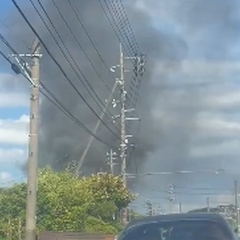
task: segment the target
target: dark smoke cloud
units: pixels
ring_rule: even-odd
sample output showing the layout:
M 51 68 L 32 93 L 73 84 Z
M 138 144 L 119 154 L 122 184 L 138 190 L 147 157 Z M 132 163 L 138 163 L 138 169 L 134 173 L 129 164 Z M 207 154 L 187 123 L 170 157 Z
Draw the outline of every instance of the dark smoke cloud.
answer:
M 170 171 L 186 169 L 191 165 L 189 157 L 190 146 L 197 128 L 196 123 L 197 114 L 202 110 L 202 104 L 204 97 L 197 88 L 189 90 L 188 86 L 184 86 L 179 89 L 168 84 L 172 82 L 184 82 L 184 77 L 160 73 L 156 73 L 159 65 L 172 69 L 181 66 L 181 61 L 189 57 L 216 58 L 222 58 L 227 57 L 228 46 L 226 40 L 230 44 L 235 34 L 234 28 L 237 24 L 229 17 L 235 5 L 233 1 L 221 1 L 222 4 L 218 4 L 218 11 L 214 7 L 215 1 L 176 1 L 165 3 L 171 11 L 170 15 L 172 19 L 182 32 L 178 34 L 162 28 L 158 29 L 154 28 L 151 16 L 144 10 L 139 10 L 135 5 L 137 1 L 124 1 L 132 26 L 143 52 L 147 54 L 147 71 L 143 80 L 139 95 L 140 96 L 136 113 L 142 117 L 141 127 L 137 136 L 137 148 L 129 165 L 129 171 L 133 171 L 137 168 L 138 172 L 153 171 Z M 42 98 L 41 111 L 41 138 L 40 145 L 41 153 L 39 166 L 42 167 L 49 164 L 57 170 L 64 168 L 70 161 L 79 159 L 83 150 L 86 146 L 88 135 L 74 124 L 46 100 Z M 89 32 L 109 67 L 119 62 L 118 42 L 109 24 L 105 18 L 97 0 L 91 1 L 74 1 L 82 18 Z M 66 107 L 91 130 L 97 122 L 96 118 L 67 82 L 43 48 L 43 56 L 41 63 L 41 79 L 61 100 Z M 108 97 L 108 93 L 79 48 L 58 14 L 51 1 L 43 1 L 45 6 L 61 36 L 89 81 L 103 101 Z M 71 79 L 94 109 L 100 115 L 100 110 L 89 96 L 64 58 L 49 33 L 37 17 L 33 9 L 29 6 L 25 7 L 24 13 L 30 18 L 44 41 Z M 94 64 L 97 68 L 106 82 L 112 87 L 113 82 L 86 36 L 83 30 L 71 11 L 66 0 L 56 1 L 71 27 Z M 84 164 L 84 169 L 86 173 L 105 169 L 105 154 L 108 148 L 95 140 Z M 33 40 L 34 36 L 19 15 L 14 11 L 12 15 L 15 27 L 19 36 L 25 40 Z M 99 137 L 117 147 L 118 141 L 103 125 L 98 133 Z M 27 46 L 11 37 L 12 42 L 19 52 L 25 51 Z M 158 1 L 149 1 L 152 12 L 157 11 Z M 166 179 L 167 182 L 173 180 L 177 181 L 183 177 L 177 176 L 176 179 Z M 223 32 L 229 32 L 228 37 L 221 37 Z M 135 133 L 137 123 L 133 123 L 133 132 Z M 126 81 L 130 81 L 130 75 L 126 74 Z M 155 117 L 156 112 L 162 117 Z M 116 109 L 111 111 L 116 114 Z M 214 36 L 218 36 L 218 42 Z M 104 120 L 110 126 L 106 119 Z
M 155 108 L 158 113 L 159 119 L 159 123 L 163 129 L 158 149 L 149 158 L 144 167 L 150 171 L 161 171 L 162 169 L 172 171 L 182 169 L 210 169 L 223 168 L 228 171 L 229 160 L 235 161 L 235 157 L 232 153 L 226 158 L 220 160 L 219 157 L 214 157 L 207 154 L 201 158 L 195 158 L 190 155 L 190 151 L 199 134 L 204 134 L 204 139 L 205 145 L 210 145 L 217 142 L 209 137 L 209 133 L 205 132 L 200 133 L 196 122 L 198 115 L 201 111 L 210 111 L 214 114 L 222 110 L 206 105 L 204 102 L 209 94 L 218 94 L 219 91 L 225 91 L 227 86 L 231 84 L 232 77 L 226 74 L 216 72 L 211 76 L 202 76 L 206 84 L 197 84 L 201 73 L 195 73 L 193 68 L 192 74 L 186 75 L 178 73 L 165 75 L 159 74 L 153 77 L 158 86 L 157 91 L 162 94 L 157 98 Z M 144 1 L 146 8 L 161 21 L 172 24 L 188 46 L 188 60 L 216 61 L 233 61 L 239 58 L 239 51 L 237 47 L 239 40 L 239 28 L 240 24 L 239 13 L 239 1 L 231 0 L 213 0 L 209 1 L 195 0 L 190 0 L 182 1 L 178 0 L 158 2 L 154 1 Z M 213 175 L 203 174 L 202 175 L 196 174 L 188 177 L 183 175 L 172 176 L 168 178 L 151 177 L 144 187 L 148 190 L 150 186 L 162 185 L 161 182 L 168 183 L 181 184 L 179 180 L 183 180 L 186 185 L 188 178 L 192 179 L 188 183 L 195 184 L 210 182 L 216 183 L 214 180 L 223 182 L 226 177 L 215 179 Z M 224 141 L 224 138 L 218 136 L 218 141 Z M 139 184 L 142 190 L 145 185 Z M 222 77 L 227 79 L 227 81 L 222 81 Z M 164 12 L 163 18 L 159 13 Z M 156 79 L 162 79 L 158 83 Z M 228 110 L 233 111 L 229 106 Z M 160 29 L 163 28 L 161 24 Z
M 178 21 L 182 28 L 184 32 L 189 38 L 193 38 L 195 43 L 195 48 L 199 43 L 199 47 L 197 54 L 204 58 L 208 59 L 213 60 L 219 59 L 224 60 L 230 59 L 233 55 L 231 51 L 232 46 L 239 40 L 240 35 L 238 30 L 240 25 L 239 16 L 239 1 L 233 0 L 222 0 L 202 1 L 196 0 L 192 1 L 188 0 L 182 3 L 179 1 L 174 1 L 177 3 L 173 9 L 174 18 Z

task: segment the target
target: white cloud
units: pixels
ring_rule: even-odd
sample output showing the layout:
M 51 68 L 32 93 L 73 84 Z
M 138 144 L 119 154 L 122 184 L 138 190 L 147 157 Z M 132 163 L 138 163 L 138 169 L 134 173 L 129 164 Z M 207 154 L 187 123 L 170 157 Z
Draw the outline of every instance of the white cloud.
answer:
M 24 78 L 20 75 L 12 74 L 1 72 L 0 75 L 0 89 L 1 91 L 4 90 L 8 89 L 10 91 L 14 91 L 16 90 L 16 86 L 20 86 L 20 84 L 19 84 L 23 79 Z
M 24 88 L 23 88 L 25 84 L 20 84 L 21 81 L 23 81 L 22 77 L 6 73 L 0 73 L 0 108 L 11 107 L 25 107 L 29 106 L 29 102 L 28 98 L 29 98 Z
M 240 155 L 240 150 L 239 148 L 240 144 L 240 140 L 227 140 L 229 141 L 224 141 L 219 143 L 215 143 L 211 144 L 207 143 L 206 145 L 202 146 L 194 146 L 190 151 L 190 155 L 192 158 L 199 157 L 211 157 L 220 156 L 224 155 L 224 156 L 228 155 L 229 156 Z
M 16 178 L 15 174 L 12 173 L 7 171 L 1 171 L 0 174 L 0 187 L 7 187 L 12 185 L 13 184 L 21 182 L 26 182 L 26 177 L 19 177 L 21 176 L 17 177 Z
M 27 155 L 26 150 L 21 148 L 9 148 L 11 149 L 0 148 L 0 163 L 1 165 L 8 164 L 15 164 L 13 165 L 24 163 L 26 161 Z
M 191 158 L 198 157 L 205 157 L 209 158 L 222 155 L 232 157 L 239 155 L 240 153 L 239 144 L 240 146 L 240 130 L 239 115 L 237 114 L 232 115 L 228 116 L 223 114 L 220 115 L 209 112 L 202 112 L 198 115 L 197 124 L 197 130 L 195 134 L 195 139 L 200 138 L 206 141 L 203 144 L 197 145 L 193 142 L 190 150 L 190 154 Z M 208 142 L 209 137 L 213 137 L 217 139 L 217 141 Z
M 29 120 L 29 116 L 24 114 L 25 115 L 22 115 L 19 119 L 18 121 L 17 119 L 17 122 L 28 123 L 29 123 L 30 119 Z
M 220 108 L 227 107 L 238 107 L 240 103 L 240 90 L 233 90 L 229 92 L 226 92 L 212 96 L 208 96 L 205 101 L 207 105 L 214 107 L 222 107 Z
M 13 180 L 13 178 L 12 174 L 11 174 L 8 172 L 0 172 L 0 184 L 5 184 Z
M 184 179 L 179 176 L 168 178 L 159 177 L 145 188 L 150 200 L 153 196 L 148 192 L 151 186 L 164 186 L 171 182 L 183 181 L 185 186 L 191 186 L 198 185 L 212 187 L 226 186 L 234 179 L 240 180 L 239 175 L 240 157 L 240 119 L 239 115 L 240 93 L 238 78 L 240 72 L 239 47 L 231 41 L 226 44 L 225 39 L 219 39 L 218 32 L 222 36 L 227 29 L 212 26 L 208 28 L 205 23 L 199 27 L 199 17 L 206 9 L 210 10 L 206 15 L 213 16 L 212 20 L 226 22 L 223 14 L 216 15 L 211 8 L 202 8 L 199 15 L 195 17 L 194 13 L 186 19 L 184 15 L 186 9 L 180 9 L 182 2 L 178 0 L 164 1 L 139 0 L 136 7 L 159 19 L 160 30 L 165 33 L 162 23 L 175 21 L 175 26 L 170 30 L 174 33 L 176 27 L 183 33 L 179 35 L 187 43 L 189 59 L 178 64 L 163 59 L 157 67 L 154 84 L 158 87 L 159 94 L 157 102 L 156 112 L 153 113 L 161 131 L 159 141 L 159 151 L 154 155 L 155 161 L 146 160 L 146 166 L 153 165 L 152 161 L 163 171 L 167 168 L 188 168 L 222 168 L 226 169 L 226 174 L 216 176 L 203 177 L 193 176 L 194 180 Z M 187 196 L 183 201 L 183 209 L 188 210 L 201 207 L 206 207 L 206 196 Z M 210 196 L 210 206 L 233 203 L 232 195 L 222 195 Z M 170 146 L 171 154 L 165 154 L 166 147 Z M 196 9 L 195 1 L 187 1 L 193 3 L 191 10 Z M 177 201 L 173 208 L 174 212 L 178 210 Z M 219 61 L 210 61 L 206 59 L 222 59 Z M 183 94 L 179 97 L 178 92 L 183 90 Z M 146 206 L 142 206 L 145 214 Z M 225 49 L 219 53 L 218 49 Z M 144 182 L 151 182 L 147 178 Z M 140 182 L 140 190 L 143 182 Z M 157 13 L 160 8 L 161 14 Z M 237 61 L 230 61 L 237 58 Z M 146 167 L 142 170 L 146 172 Z M 190 19 L 194 21 L 185 21 Z M 224 44 L 220 45 L 223 40 Z
M 13 107 L 28 107 L 29 103 L 29 101 L 26 95 L 26 94 L 14 92 L 1 92 L 0 90 L 0 108 Z
M 237 120 L 230 119 L 223 116 L 218 116 L 217 114 L 207 113 L 202 112 L 198 117 L 197 122 L 198 134 L 201 135 L 205 136 L 226 137 L 230 137 L 235 138 L 240 136 L 240 124 L 237 118 Z
M 221 61 L 208 61 L 204 59 L 205 60 L 194 60 L 190 59 L 192 60 L 185 60 L 180 63 L 179 62 L 176 66 L 176 62 L 170 62 L 172 61 L 166 63 L 160 62 L 158 63 L 157 72 L 160 73 L 167 73 L 182 74 L 194 76 L 207 76 L 205 75 L 212 76 L 219 76 L 223 74 L 232 73 L 239 73 L 240 71 L 240 62 Z
M 11 119 L 7 120 L 0 120 L 0 143 L 5 144 L 23 145 L 27 144 L 28 138 L 28 127 L 29 117 L 25 115 L 24 115 L 19 118 L 20 119 L 14 120 Z

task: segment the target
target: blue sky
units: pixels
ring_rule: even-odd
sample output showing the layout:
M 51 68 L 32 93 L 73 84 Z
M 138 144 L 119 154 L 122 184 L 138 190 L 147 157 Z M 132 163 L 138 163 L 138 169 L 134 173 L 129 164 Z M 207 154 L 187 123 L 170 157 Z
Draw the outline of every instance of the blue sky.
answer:
M 0 9 L 1 13 L 1 16 L 3 16 L 7 15 L 7 13 L 11 7 L 12 5 L 11 1 L 1 1 L 1 11 Z
M 162 34 L 180 37 L 187 45 L 187 57 L 175 68 L 169 70 L 163 61 L 158 63 L 154 74 L 153 83 L 156 90 L 160 90 L 152 112 L 163 133 L 159 141 L 158 149 L 155 153 L 149 154 L 144 171 L 163 171 L 180 170 L 215 169 L 224 168 L 227 172 L 218 175 L 214 174 L 198 173 L 187 176 L 152 177 L 142 178 L 134 188 L 135 193 L 142 192 L 134 205 L 144 209 L 144 202 L 149 198 L 154 204 L 164 206 L 167 210 L 166 199 L 166 189 L 169 183 L 176 184 L 176 200 L 173 204 L 176 211 L 179 200 L 183 202 L 183 210 L 187 204 L 189 208 L 206 205 L 206 191 L 210 197 L 210 203 L 214 205 L 219 204 L 232 203 L 233 179 L 240 180 L 240 114 L 239 110 L 240 102 L 240 87 L 239 83 L 240 69 L 240 51 L 239 44 L 240 14 L 234 13 L 240 6 L 234 6 L 231 0 L 224 0 L 218 6 L 217 12 L 213 0 L 207 2 L 205 7 L 201 4 L 201 0 L 186 0 L 182 6 L 181 0 L 142 0 L 138 7 L 149 13 L 153 17 L 155 25 Z M 18 77 L 11 73 L 8 65 L 4 64 L 1 68 L 0 75 L 0 185 L 11 179 L 19 180 L 22 176 L 17 165 L 26 161 L 27 151 L 27 138 L 28 92 L 29 88 L 24 89 L 16 87 L 12 90 L 6 87 L 9 81 L 21 81 Z M 7 15 L 7 10 L 11 9 L 11 1 L 1 1 L 0 16 L 4 19 Z M 167 77 L 166 85 L 159 81 L 163 75 Z M 3 34 L 7 29 L 0 23 L 0 30 Z M 199 191 L 207 187 L 211 190 Z M 230 9 L 227 13 L 226 9 Z
M 25 93 L 20 89 L 15 88 L 11 90 L 5 88 L 9 81 L 17 82 L 20 79 L 12 73 L 8 64 L 3 62 L 1 58 L 1 63 L 0 80 L 0 186 L 4 186 L 8 184 L 13 182 L 22 180 L 23 175 L 19 168 L 19 164 L 23 163 L 26 159 L 27 142 L 27 116 L 29 111 L 28 106 L 28 99 L 27 92 L 27 88 Z M 9 10 L 11 9 L 12 5 L 11 1 L 1 1 L 0 6 L 0 32 L 3 34 L 9 31 L 1 21 L 7 23 L 6 19 L 7 19 Z

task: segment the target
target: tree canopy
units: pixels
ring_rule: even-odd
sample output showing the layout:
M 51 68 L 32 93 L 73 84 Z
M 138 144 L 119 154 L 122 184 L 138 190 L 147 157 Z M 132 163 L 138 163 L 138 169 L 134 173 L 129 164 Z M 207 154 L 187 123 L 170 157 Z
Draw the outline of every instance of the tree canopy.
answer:
M 120 210 L 134 200 L 134 195 L 128 189 L 124 188 L 123 183 L 121 178 L 105 173 L 93 175 L 79 179 L 69 171 L 55 172 L 49 168 L 45 168 L 38 171 L 38 191 L 37 214 L 37 225 L 38 231 L 81 231 L 90 233 L 99 232 L 111 234 L 117 233 L 119 229 L 119 225 L 116 217 Z M 12 239 L 23 232 L 25 223 L 26 191 L 26 183 L 20 183 L 5 189 L 0 192 L 0 209 L 1 213 L 0 226 L 0 236 L 5 237 L 12 236 Z

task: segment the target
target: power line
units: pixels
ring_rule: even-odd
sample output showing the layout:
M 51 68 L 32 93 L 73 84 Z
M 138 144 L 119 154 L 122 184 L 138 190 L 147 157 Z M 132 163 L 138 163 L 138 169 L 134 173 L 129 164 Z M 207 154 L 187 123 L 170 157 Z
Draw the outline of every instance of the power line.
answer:
M 71 34 L 79 47 L 82 51 L 87 59 L 99 78 L 111 94 L 111 90 L 107 84 L 104 80 L 101 75 L 96 68 L 86 52 L 78 39 L 74 33 L 70 26 L 67 22 L 66 19 L 62 13 L 60 9 L 57 5 L 55 1 L 53 0 L 52 2 L 55 7 L 57 10 L 61 18 L 64 22 L 68 29 Z M 39 5 L 42 7 L 43 7 L 42 3 L 38 0 Z
M 128 55 L 135 55 L 136 53 L 128 44 L 125 38 L 123 37 L 127 35 L 126 34 L 124 35 L 121 30 L 121 29 L 125 27 L 125 25 L 121 23 L 121 24 L 120 28 L 117 21 L 114 17 L 114 16 L 111 12 L 111 8 L 107 3 L 105 0 L 104 1 L 107 8 L 107 10 L 105 9 L 103 4 L 101 0 L 99 0 L 100 5 L 104 13 L 117 38 L 122 44 L 123 46 L 123 48 Z M 134 90 L 131 86 L 135 84 L 129 84 L 130 86 L 130 88 L 128 92 L 128 96 L 132 96 L 132 98 L 134 98 L 133 94 L 132 94 Z M 129 107 L 128 101 L 129 103 L 128 97 L 127 100 L 126 104 Z M 108 12 L 111 16 L 112 20 L 110 18 L 108 14 Z M 131 63 L 134 63 L 133 59 L 129 59 L 133 62 Z M 136 80 L 135 76 L 134 78 L 134 82 Z M 121 22 L 121 18 L 120 21 Z M 114 26 L 115 24 L 115 28 Z
M 139 51 L 139 49 L 137 41 L 135 41 L 134 42 L 134 35 L 132 31 L 131 31 L 132 29 L 129 21 L 126 20 L 128 19 L 126 16 L 124 13 L 123 4 L 119 5 L 119 1 L 108 1 L 104 0 L 105 4 L 108 5 L 108 4 L 111 5 L 112 9 L 114 9 L 114 11 L 116 18 L 115 22 L 119 22 L 120 26 L 120 29 L 125 33 L 123 33 L 125 37 L 126 41 L 129 45 L 129 47 L 132 51 L 133 52 L 129 54 L 131 54 L 135 53 Z M 114 14 L 113 16 L 112 11 L 110 11 L 110 14 L 114 20 Z M 124 16 L 125 15 L 125 19 Z M 136 37 L 135 39 L 136 40 Z
M 5 23 L 3 19 L 0 19 L 0 23 L 13 34 L 15 34 L 15 33 L 8 24 Z M 21 40 L 27 48 L 28 49 L 29 49 L 29 45 L 26 41 L 22 40 Z M 19 40 L 19 37 L 18 38 Z
M 108 6 L 108 2 L 106 0 L 105 3 L 114 22 L 115 23 L 118 30 L 118 31 L 123 32 L 121 31 L 125 32 L 123 34 L 124 38 L 125 36 L 126 42 L 129 46 L 130 51 L 129 49 L 130 54 L 135 54 L 140 50 L 135 47 L 134 49 L 134 45 L 137 46 L 139 45 L 136 43 L 134 44 L 132 40 L 134 39 L 129 39 L 128 35 L 132 35 L 131 32 L 130 30 L 129 32 L 129 27 L 131 30 L 131 26 L 130 23 L 124 20 L 126 20 L 123 15 L 122 12 L 121 6 L 119 6 L 117 5 L 118 1 L 110 1 L 110 3 Z M 134 94 L 136 95 L 136 92 L 134 88 L 135 86 L 135 82 L 137 82 L 136 75 L 135 77 L 133 73 L 133 80 L 130 82 L 129 87 L 130 87 L 128 96 L 131 96 L 131 99 L 135 99 Z M 128 97 L 126 104 L 129 107 L 132 100 L 130 100 L 130 102 Z M 114 9 L 114 12 L 116 16 L 116 18 L 115 19 L 114 15 L 110 9 L 111 8 Z M 117 25 L 118 21 L 120 25 L 120 26 Z M 109 6 L 110 4 L 112 6 L 110 7 Z
M 53 0 L 53 4 L 57 10 L 62 19 L 69 30 L 73 37 L 84 54 L 86 58 L 87 58 L 94 70 L 97 74 L 98 76 L 110 92 L 111 95 L 112 93 L 112 91 L 107 85 L 103 79 L 98 71 L 93 64 L 91 60 L 88 56 L 86 52 L 82 46 L 78 39 L 75 35 L 71 28 L 67 22 L 61 11 L 57 5 L 54 0 Z M 113 118 L 113 116 L 109 109 L 107 107 L 106 110 Z M 101 102 L 104 107 L 103 111 L 105 111 L 105 104 L 98 98 L 100 102 Z M 104 112 L 104 115 L 106 115 L 108 119 L 112 122 L 112 118 L 111 120 Z M 38 1 L 42 8 L 43 6 L 39 0 Z M 115 128 L 119 131 L 121 130 L 119 129 L 114 125 Z
M 101 54 L 93 40 L 87 30 L 86 26 L 84 24 L 82 19 L 81 19 L 77 6 L 73 3 L 75 2 L 71 2 L 71 0 L 68 0 L 68 2 L 73 12 L 77 19 L 84 31 L 92 45 L 100 59 L 105 67 L 108 71 L 109 74 L 111 78 L 113 78 L 114 83 L 115 82 L 115 78 L 113 77 L 111 72 L 108 65 L 107 64 L 101 55 Z
M 136 39 L 136 37 L 131 26 L 127 13 L 122 0 L 120 0 L 120 3 L 123 10 L 123 14 L 124 14 L 128 25 L 130 29 L 130 31 L 134 41 L 136 42 L 134 43 L 136 48 L 137 49 L 139 50 L 140 48 L 138 43 Z
M 228 188 L 221 188 L 215 187 L 217 188 L 213 187 L 187 187 L 179 186 L 175 186 L 176 189 L 192 190 L 200 190 L 198 191 L 205 190 L 214 190 L 225 191 L 230 189 Z
M 1 181 L 0 186 L 4 186 L 10 184 L 14 184 L 18 182 L 19 184 L 19 181 L 23 180 L 27 180 L 26 179 L 25 177 L 20 177 L 22 178 L 13 179 L 8 181 L 2 182 Z M 20 183 L 22 183 L 21 181 Z
M 40 2 L 40 6 L 47 18 L 59 38 L 65 49 L 69 55 L 71 59 L 74 63 L 76 67 L 86 82 L 88 86 L 87 87 L 85 83 L 80 76 L 72 64 L 69 60 L 67 56 L 64 52 L 62 48 L 59 44 L 52 32 L 48 26 L 46 22 L 43 18 L 41 14 L 32 0 L 29 0 L 40 18 L 57 45 L 65 58 L 85 88 L 89 94 L 93 99 L 97 106 L 102 110 L 102 109 L 98 102 L 97 101 L 98 100 L 101 104 L 102 105 L 104 106 L 104 104 L 99 97 L 91 85 L 79 66 L 69 50 L 63 39 L 56 28 L 54 24 L 43 5 Z M 111 119 L 106 115 L 109 120 L 111 121 Z M 110 111 L 108 110 L 111 116 L 112 115 Z M 91 90 L 88 89 L 88 87 L 90 88 Z M 95 98 L 96 97 L 98 99 L 96 100 Z M 91 93 L 92 90 L 93 93 L 93 94 Z M 92 95 L 94 94 L 95 96 L 95 97 Z
M 34 28 L 21 9 L 18 5 L 15 0 L 11 0 L 18 11 L 25 21 L 32 31 L 37 37 L 46 51 L 57 66 L 63 75 L 73 88 L 78 94 L 84 102 L 90 109 L 99 120 L 99 116 L 98 115 L 83 96 L 81 93 L 72 82 L 71 80 L 61 66 L 54 56 L 52 54 L 40 36 Z M 105 123 L 104 121 L 101 121 L 106 128 L 111 132 L 118 138 L 119 138 Z
M 10 63 L 12 63 L 8 57 L 0 50 L 0 54 L 4 59 Z
M 128 37 L 128 36 L 124 30 L 125 28 L 125 24 L 124 19 L 122 22 L 122 15 L 121 11 L 119 14 L 119 7 L 115 5 L 112 0 L 108 5 L 108 2 L 104 0 L 104 1 L 99 0 L 100 5 L 107 19 L 116 35 L 118 40 L 122 43 L 123 41 L 123 46 L 124 50 L 129 53 L 129 52 L 134 54 L 135 58 L 131 57 L 130 60 L 135 64 L 138 59 L 136 54 L 137 50 L 133 48 L 131 41 Z M 137 78 L 134 74 L 134 83 L 130 85 L 130 95 L 133 90 L 134 90 L 132 86 L 134 86 L 137 81 Z M 114 14 L 112 14 L 112 10 L 114 7 L 114 12 L 116 16 L 117 14 L 117 20 L 114 16 Z M 137 98 L 133 96 L 134 100 L 135 99 Z M 105 7 L 106 7 L 108 11 L 106 11 Z M 104 6 L 103 1 L 105 4 L 105 6 L 104 8 Z M 122 31 L 123 28 L 124 34 Z M 127 101 L 125 104 L 126 104 L 127 107 Z M 124 128 L 128 126 L 124 125 L 125 126 Z M 119 24 L 120 22 L 120 26 L 119 28 Z M 121 143 L 122 145 L 125 143 Z M 135 85 L 138 86 L 138 84 Z M 127 99 L 128 101 L 128 96 Z
M 128 53 L 130 53 L 126 51 L 128 51 L 128 49 L 125 44 L 125 40 L 121 38 L 121 34 L 118 33 L 118 29 L 115 28 L 114 25 L 111 20 L 108 14 L 106 13 L 109 13 L 111 11 L 109 7 L 107 5 L 107 11 L 104 7 L 103 2 L 102 0 L 99 0 L 99 3 L 104 13 L 104 14 L 106 17 L 116 36 L 119 42 L 122 42 L 123 46 L 123 49 Z M 116 26 L 116 22 L 114 20 L 114 22 Z
M 92 136 L 97 140 L 107 146 L 110 147 L 114 148 L 113 146 L 107 143 L 98 137 L 94 134 L 93 134 L 91 130 L 90 130 L 81 122 L 65 107 L 64 106 L 56 97 L 50 90 L 46 88 L 46 86 L 41 83 L 42 86 L 46 91 L 54 100 L 54 101 L 49 98 L 45 93 L 41 92 L 43 95 L 63 113 L 70 119 L 78 126 L 80 127 Z
M 201 193 L 193 193 L 179 192 L 176 191 L 175 194 L 181 195 L 192 196 L 213 196 L 217 195 L 215 196 L 222 195 L 222 193 L 217 193 L 211 192 L 213 193 L 209 192 L 211 193 L 207 192 L 209 193 L 205 192 Z
M 43 96 L 47 99 L 58 109 L 71 120 L 78 126 L 80 127 L 84 130 L 91 135 L 95 137 L 95 139 L 107 146 L 114 149 L 115 147 L 112 146 L 101 139 L 94 134 L 79 120 L 62 104 L 60 100 L 58 100 L 54 93 L 49 90 L 42 82 L 41 85 L 42 89 L 40 87 L 40 91 Z M 0 54 L 12 65 L 12 63 L 8 57 L 1 51 L 0 50 Z M 15 50 L 15 49 L 10 46 L 12 45 L 9 45 L 14 54 L 18 54 Z M 25 75 L 23 75 L 28 81 L 28 82 L 32 83 L 31 82 Z M 43 89 L 47 92 L 47 94 L 42 90 Z M 1 33 L 0 35 L 1 37 Z
M 135 54 L 139 51 L 139 46 L 136 40 L 136 38 L 132 30 L 132 28 L 125 9 L 122 1 L 120 1 L 120 5 L 119 6 L 118 1 L 110 1 L 110 4 L 108 1 L 104 0 L 105 6 L 107 7 L 107 11 L 105 10 L 104 5 L 101 0 L 99 0 L 100 5 L 106 17 L 117 37 L 120 42 L 124 43 L 123 46 L 124 50 L 129 53 L 129 52 Z M 135 108 L 138 100 L 139 95 L 139 91 L 141 84 L 141 79 L 137 76 L 136 72 L 134 72 L 132 78 L 132 80 L 129 85 L 128 97 L 126 102 L 126 106 L 129 107 L 133 104 L 132 107 Z M 128 37 L 128 34 L 132 36 L 131 41 Z M 132 48 L 133 44 L 135 47 L 135 49 Z M 114 9 L 114 13 L 112 13 L 112 9 Z M 134 61 L 132 61 L 134 66 L 135 65 Z M 130 128 L 129 127 L 128 124 L 126 127 Z M 116 18 L 114 15 L 115 12 Z M 121 32 L 124 31 L 124 33 Z M 111 15 L 111 20 L 110 18 Z

